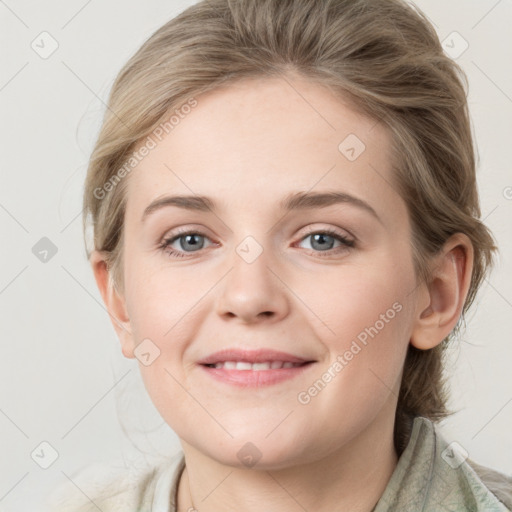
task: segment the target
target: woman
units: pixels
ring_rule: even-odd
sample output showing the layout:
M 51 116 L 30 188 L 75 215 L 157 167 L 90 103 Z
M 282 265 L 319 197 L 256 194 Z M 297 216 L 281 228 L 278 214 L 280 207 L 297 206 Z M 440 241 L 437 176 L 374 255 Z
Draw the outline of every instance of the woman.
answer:
M 89 216 L 95 233 L 89 261 L 126 357 L 137 359 L 145 386 L 158 412 L 179 437 L 183 451 L 154 469 L 86 470 L 80 477 L 82 491 L 56 497 L 52 510 L 194 511 L 259 510 L 428 511 L 454 510 L 501 511 L 512 510 L 511 478 L 471 461 L 461 446 L 445 441 L 434 424 L 448 415 L 442 352 L 453 337 L 493 261 L 493 236 L 481 221 L 472 140 L 462 70 L 444 54 L 436 34 L 424 15 L 401 0 L 204 0 L 161 27 L 126 64 L 114 82 L 101 131 L 90 161 L 84 196 L 84 228 Z

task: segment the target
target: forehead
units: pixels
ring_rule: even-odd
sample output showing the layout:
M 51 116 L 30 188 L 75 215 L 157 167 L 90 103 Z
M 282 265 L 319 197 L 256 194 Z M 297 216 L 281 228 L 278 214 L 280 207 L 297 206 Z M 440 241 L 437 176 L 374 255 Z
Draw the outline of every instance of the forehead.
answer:
M 392 184 L 391 156 L 391 139 L 388 131 L 374 120 L 358 113 L 348 103 L 322 86 L 306 80 L 286 78 L 245 79 L 196 97 L 197 105 L 164 135 L 150 135 L 156 144 L 131 173 L 128 186 L 128 209 L 141 213 L 150 202 L 166 194 L 211 196 L 220 207 L 243 209 L 252 205 L 279 205 L 290 192 L 335 189 L 363 198 L 385 217 L 387 204 L 397 204 L 401 199 Z

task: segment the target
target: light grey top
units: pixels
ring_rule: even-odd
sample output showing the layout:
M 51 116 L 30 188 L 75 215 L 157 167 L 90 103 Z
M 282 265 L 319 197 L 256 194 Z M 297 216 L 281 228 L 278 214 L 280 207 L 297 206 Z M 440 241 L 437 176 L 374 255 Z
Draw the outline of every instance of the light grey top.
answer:
M 423 417 L 415 417 L 410 439 L 402 454 L 383 494 L 372 512 L 456 512 L 460 511 L 483 512 L 512 512 L 512 477 L 478 464 L 465 457 L 463 449 L 455 443 L 448 444 L 430 420 Z M 172 457 L 156 465 L 96 464 L 88 467 L 71 477 L 74 483 L 66 482 L 55 490 L 47 500 L 48 511 L 55 512 L 115 512 L 176 512 L 176 494 L 179 478 L 185 466 L 184 454 L 180 451 Z

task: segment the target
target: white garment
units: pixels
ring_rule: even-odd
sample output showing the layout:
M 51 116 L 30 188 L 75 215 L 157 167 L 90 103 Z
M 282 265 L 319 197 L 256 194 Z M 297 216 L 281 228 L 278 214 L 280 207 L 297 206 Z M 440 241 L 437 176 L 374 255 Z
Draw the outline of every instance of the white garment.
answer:
M 71 481 L 67 480 L 53 490 L 46 500 L 44 509 L 51 512 L 175 512 L 175 495 L 181 474 L 185 466 L 183 452 L 180 451 L 171 458 L 163 460 L 156 464 L 126 462 L 117 460 L 108 464 L 100 463 L 90 465 L 70 476 Z

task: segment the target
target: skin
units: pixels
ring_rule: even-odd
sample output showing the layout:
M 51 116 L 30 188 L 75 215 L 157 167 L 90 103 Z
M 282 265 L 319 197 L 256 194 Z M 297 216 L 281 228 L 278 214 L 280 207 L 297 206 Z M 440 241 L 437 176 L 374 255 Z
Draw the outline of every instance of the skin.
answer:
M 435 278 L 430 287 L 416 281 L 411 252 L 411 228 L 405 203 L 393 186 L 389 135 L 384 127 L 358 113 L 328 90 L 299 76 L 280 78 L 247 79 L 197 97 L 198 106 L 144 158 L 128 177 L 123 254 L 123 288 L 116 288 L 109 282 L 104 253 L 96 251 L 90 256 L 94 274 L 126 357 L 133 358 L 136 345 L 148 338 L 161 352 L 149 367 L 139 363 L 142 378 L 155 407 L 180 438 L 187 464 L 178 491 L 178 510 L 235 511 L 371 510 L 382 494 L 398 461 L 393 444 L 394 416 L 405 354 L 409 343 L 421 349 L 433 348 L 451 332 L 460 316 L 470 283 L 473 255 L 470 239 L 459 233 L 449 239 L 437 257 Z M 293 379 L 260 388 L 238 388 L 213 380 L 196 364 L 199 359 L 225 347 L 273 348 L 317 361 L 309 369 Z M 397 302 L 403 307 L 308 404 L 298 403 L 297 394 L 309 388 L 347 350 L 354 339 Z M 345 191 L 371 204 L 381 220 L 348 203 L 285 213 L 279 209 L 279 202 L 292 191 Z M 154 211 L 142 222 L 143 211 L 152 201 L 168 194 L 207 195 L 219 203 L 218 211 L 194 212 L 171 206 Z M 182 237 L 171 245 L 186 257 L 176 258 L 158 246 L 162 239 L 174 235 L 180 226 L 206 235 L 197 239 L 200 249 L 190 248 Z M 357 160 L 350 162 L 337 147 L 352 132 L 367 146 Z M 255 239 L 263 251 L 251 264 L 247 263 L 235 250 L 248 235 Z M 320 246 L 307 234 L 309 229 L 316 234 L 329 227 L 356 242 L 352 248 L 328 237 Z M 250 440 L 262 455 L 254 467 L 246 467 L 236 454 Z

